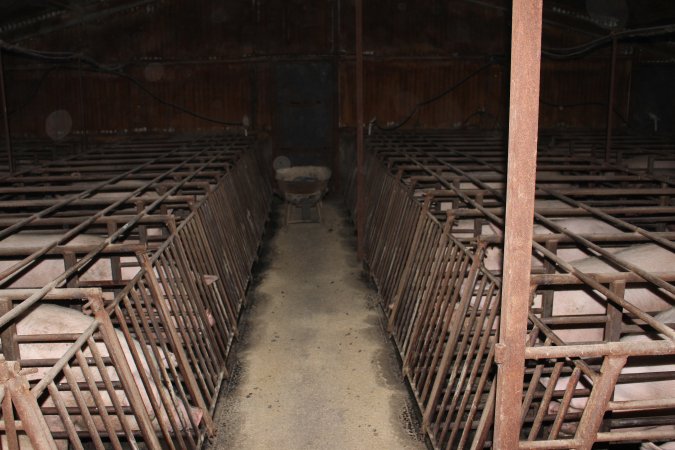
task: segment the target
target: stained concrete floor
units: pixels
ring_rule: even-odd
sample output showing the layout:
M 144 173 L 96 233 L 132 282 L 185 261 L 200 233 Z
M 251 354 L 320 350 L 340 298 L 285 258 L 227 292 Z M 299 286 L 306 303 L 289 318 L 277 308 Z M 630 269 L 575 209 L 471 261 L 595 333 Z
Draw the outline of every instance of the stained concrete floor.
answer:
M 324 201 L 323 224 L 294 224 L 278 227 L 267 242 L 263 263 L 266 267 L 258 275 L 250 292 L 232 377 L 222 394 L 216 414 L 218 434 L 207 446 L 211 449 L 425 449 L 424 443 L 418 437 L 408 393 L 403 383 L 395 354 L 381 326 L 375 292 L 365 282 L 355 255 L 354 232 L 340 203 L 336 201 Z

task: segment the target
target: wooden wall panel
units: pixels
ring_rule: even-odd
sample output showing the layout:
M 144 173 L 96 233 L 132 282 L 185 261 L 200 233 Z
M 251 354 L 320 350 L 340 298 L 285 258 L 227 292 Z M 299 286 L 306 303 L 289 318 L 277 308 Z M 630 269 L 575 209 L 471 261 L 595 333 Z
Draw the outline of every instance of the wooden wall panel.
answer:
M 398 123 L 419 103 L 436 96 L 462 80 L 481 67 L 483 62 L 457 60 L 448 62 L 427 61 L 409 62 L 367 62 L 365 66 L 365 117 L 369 120 L 376 116 L 379 124 Z M 540 125 L 545 128 L 604 128 L 606 123 L 606 107 L 609 71 L 608 60 L 594 60 L 562 61 L 543 61 L 541 79 L 541 97 L 544 103 L 540 104 Z M 475 77 L 441 99 L 421 109 L 406 126 L 406 128 L 451 128 L 461 126 L 476 126 L 488 128 L 506 124 L 505 107 L 508 98 L 502 66 L 495 65 Z M 353 64 L 344 64 L 340 69 L 341 117 L 340 126 L 353 126 L 355 110 L 352 98 L 347 94 L 353 91 Z M 615 108 L 623 117 L 627 117 L 629 98 L 630 60 L 620 60 L 617 65 L 617 76 L 615 94 Z M 622 126 L 621 119 L 615 121 L 615 126 Z M 483 110 L 486 114 L 473 114 Z
M 127 79 L 107 74 L 83 72 L 84 112 L 86 118 L 82 121 L 79 78 L 76 71 L 66 70 L 55 70 L 41 82 L 44 71 L 10 71 L 7 75 L 9 109 L 13 110 L 22 105 L 27 105 L 10 116 L 12 129 L 15 135 L 44 135 L 44 122 L 54 110 L 67 110 L 73 118 L 73 130 L 81 130 L 85 124 L 88 130 L 96 134 L 106 134 L 112 131 L 119 133 L 188 131 L 203 132 L 224 130 L 223 125 L 199 119 L 157 101 Z M 145 87 L 158 97 L 204 116 L 227 122 L 241 122 L 244 115 L 251 116 L 252 104 L 252 79 L 254 66 L 243 64 L 214 63 L 196 65 L 192 64 L 168 65 L 151 64 L 130 69 L 127 73 L 142 82 Z
M 140 81 L 161 98 L 206 116 L 228 122 L 239 122 L 247 115 L 258 130 L 269 130 L 272 126 L 274 89 L 271 72 L 277 61 L 327 58 L 338 62 L 339 126 L 354 126 L 353 83 L 353 0 L 310 2 L 299 0 L 234 0 L 226 2 L 162 0 L 110 15 L 96 15 L 96 11 L 83 11 L 81 25 L 62 28 L 58 20 L 33 30 L 17 30 L 6 39 L 33 34 L 19 43 L 35 49 L 81 51 L 106 65 L 124 65 L 124 72 Z M 374 0 L 366 2 L 364 39 L 367 56 L 366 65 L 365 118 L 377 117 L 380 123 L 399 122 L 418 103 L 444 91 L 482 65 L 490 56 L 503 55 L 508 50 L 508 0 L 432 0 L 423 2 Z M 92 133 L 119 132 L 201 132 L 222 130 L 226 127 L 201 120 L 162 105 L 123 78 L 89 72 L 83 75 L 84 113 L 80 105 L 78 72 L 58 68 L 42 80 L 45 65 L 10 56 L 6 57 L 9 109 L 27 105 L 10 117 L 14 135 L 44 135 L 45 118 L 52 112 L 61 108 L 71 113 L 75 131 L 85 127 Z M 502 66 L 493 66 L 439 101 L 422 108 L 407 126 L 423 128 L 450 128 L 464 124 L 488 128 L 504 124 L 507 100 L 506 79 Z M 590 58 L 561 62 L 544 60 L 542 67 L 542 99 L 555 104 L 605 103 L 607 94 L 607 53 L 605 49 Z M 543 127 L 604 128 L 606 112 L 602 105 L 560 108 L 541 105 L 541 123 Z M 544 30 L 544 46 L 571 46 L 591 38 L 559 27 L 548 20 Z M 631 60 L 620 60 L 616 105 L 625 117 L 627 110 Z M 101 2 L 103 12 L 115 2 Z M 79 18 L 75 11 L 62 23 Z

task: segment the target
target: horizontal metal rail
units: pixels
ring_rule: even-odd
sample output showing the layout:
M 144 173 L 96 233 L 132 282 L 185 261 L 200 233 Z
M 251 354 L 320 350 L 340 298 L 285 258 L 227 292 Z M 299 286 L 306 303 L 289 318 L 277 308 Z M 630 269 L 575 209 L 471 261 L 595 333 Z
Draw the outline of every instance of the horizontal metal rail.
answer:
M 56 161 L 0 179 L 0 209 L 12 211 L 1 219 L 0 260 L 11 261 L 2 271 L 3 283 L 0 294 L 3 351 L 45 376 L 31 384 L 37 406 L 47 422 L 48 433 L 79 448 L 84 441 L 99 445 L 107 439 L 111 444 L 144 442 L 150 448 L 198 448 L 214 430 L 212 414 L 222 381 L 228 376 L 227 359 L 237 332 L 237 323 L 269 209 L 271 187 L 249 138 L 221 136 L 192 140 L 118 142 L 111 147 L 94 148 L 76 160 Z M 30 315 L 47 300 L 61 300 L 75 307 L 76 299 L 93 295 L 104 301 L 93 308 L 91 301 L 82 307 L 83 314 L 94 314 L 98 319 L 81 334 L 58 332 L 18 335 L 15 324 L 26 314 Z M 35 344 L 69 349 L 44 359 L 22 355 Z M 53 267 L 46 280 L 30 281 L 39 267 Z M 9 437 L 17 427 L 11 417 L 4 413 L 4 425 Z M 20 427 L 45 427 L 21 416 Z M 112 372 L 112 364 L 123 372 L 128 367 L 127 375 Z M 122 350 L 113 359 L 115 344 Z M 132 397 L 136 399 L 135 406 L 127 407 Z M 106 324 L 103 332 L 97 323 Z
M 588 442 L 592 422 L 571 407 L 583 401 L 590 417 L 615 408 L 630 416 L 618 420 L 607 418 L 603 426 L 616 428 L 596 435 L 598 441 L 654 440 L 671 435 L 657 431 L 634 434 L 622 430 L 627 427 L 668 424 L 667 411 L 674 399 L 640 400 L 618 403 L 608 397 L 616 385 L 655 378 L 656 373 L 621 374 L 621 357 L 638 358 L 642 355 L 655 355 L 672 360 L 675 332 L 624 298 L 624 290 L 652 286 L 660 289 L 664 300 L 673 293 L 673 273 L 647 271 L 613 254 L 616 246 L 653 243 L 671 251 L 675 210 L 671 200 L 673 183 L 668 179 L 596 160 L 592 135 L 574 134 L 563 138 L 541 137 L 537 199 L 558 203 L 537 207 L 536 223 L 550 231 L 534 236 L 535 255 L 542 263 L 531 277 L 533 297 L 541 298 L 542 305 L 532 309 L 522 411 L 523 437 L 519 448 L 566 448 Z M 494 419 L 494 362 L 504 355 L 495 345 L 499 305 L 493 300 L 500 289 L 498 275 L 480 267 L 477 272 L 470 270 L 480 250 L 502 242 L 504 170 L 505 157 L 500 136 L 432 131 L 411 133 L 384 133 L 370 136 L 366 164 L 368 187 L 366 241 L 366 260 L 389 320 L 388 326 L 401 355 L 403 368 L 424 416 L 423 427 L 436 449 L 491 446 L 491 429 Z M 553 314 L 550 309 L 562 289 L 581 289 L 584 285 L 601 294 L 608 307 L 606 313 L 574 316 Z M 558 251 L 578 247 L 587 257 L 595 257 L 618 269 L 616 273 L 583 273 L 558 255 Z M 560 329 L 589 326 L 603 328 L 607 342 L 582 342 L 569 344 L 556 336 Z M 617 232 L 577 233 L 559 225 L 557 220 L 584 216 L 615 227 Z M 624 161 L 647 145 L 667 156 L 668 143 L 657 139 L 645 143 L 627 136 L 617 136 L 617 145 Z M 645 330 L 659 332 L 662 336 L 652 341 L 619 341 L 622 336 Z M 354 177 L 350 174 L 345 195 L 351 209 L 355 208 Z M 630 405 L 653 411 L 649 417 L 631 418 Z M 615 374 L 611 377 L 598 371 L 603 358 Z M 579 439 L 559 439 L 560 431 L 584 434 Z M 491 235 L 484 236 L 481 227 L 493 223 Z M 672 379 L 675 374 L 665 371 L 657 379 Z M 560 405 L 557 413 L 547 412 L 552 404 Z M 562 185 L 578 182 L 582 188 Z M 567 384 L 560 390 L 555 387 L 557 382 Z

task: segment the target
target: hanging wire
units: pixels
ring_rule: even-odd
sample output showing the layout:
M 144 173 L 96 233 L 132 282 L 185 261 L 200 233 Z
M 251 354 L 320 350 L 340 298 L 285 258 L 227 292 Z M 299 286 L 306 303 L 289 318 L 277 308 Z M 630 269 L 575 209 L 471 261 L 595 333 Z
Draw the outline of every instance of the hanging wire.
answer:
M 391 131 L 396 130 L 402 127 L 411 120 L 414 116 L 421 108 L 439 100 L 449 94 L 492 66 L 498 64 L 492 57 L 491 61 L 475 70 L 459 81 L 438 94 L 437 94 L 430 98 L 416 104 L 409 114 L 402 121 L 390 126 L 382 126 L 378 124 L 375 117 L 370 123 L 380 130 L 385 131 Z
M 243 122 L 230 122 L 206 116 L 182 106 L 162 98 L 153 92 L 138 79 L 130 75 L 123 72 L 124 65 L 112 66 L 107 66 L 99 63 L 95 60 L 81 53 L 44 51 L 39 51 L 7 43 L 4 41 L 0 40 L 0 49 L 16 54 L 43 61 L 50 63 L 60 63 L 60 65 L 50 69 L 41 77 L 36 88 L 33 93 L 33 97 L 37 94 L 45 79 L 56 70 L 81 70 L 106 74 L 119 77 L 127 80 L 133 84 L 147 95 L 156 101 L 161 104 L 196 118 L 213 123 L 226 126 L 243 126 Z M 79 62 L 86 63 L 90 68 L 80 67 L 72 67 L 62 63 Z M 31 101 L 29 100 L 13 110 L 12 114 L 24 108 Z
M 542 55 L 552 59 L 564 59 L 580 57 L 612 42 L 613 39 L 623 40 L 641 37 L 645 37 L 665 35 L 675 33 L 675 24 L 669 24 L 660 26 L 638 28 L 614 32 L 607 36 L 602 37 L 576 46 L 564 48 L 554 48 L 542 49 Z

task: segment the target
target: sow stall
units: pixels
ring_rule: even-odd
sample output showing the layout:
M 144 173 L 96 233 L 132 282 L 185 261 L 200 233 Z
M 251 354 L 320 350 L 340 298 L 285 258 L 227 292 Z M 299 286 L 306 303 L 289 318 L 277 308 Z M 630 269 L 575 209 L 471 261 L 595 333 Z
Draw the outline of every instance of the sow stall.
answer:
M 140 139 L 99 146 L 82 155 L 40 166 L 0 180 L 0 231 L 2 355 L 2 438 L 9 448 L 125 448 L 143 443 L 147 448 L 199 448 L 207 435 L 215 432 L 212 416 L 221 383 L 228 375 L 226 362 L 237 333 L 237 323 L 270 206 L 271 190 L 252 138 L 222 135 L 198 138 Z
M 11 156 L 12 160 L 10 164 L 8 151 L 4 151 L 0 157 L 0 176 L 6 176 L 10 174 L 10 165 L 14 172 L 25 170 L 33 166 L 44 164 L 55 160 L 73 156 L 83 152 L 83 147 L 87 144 L 81 139 L 70 137 L 68 138 L 56 141 L 43 139 L 32 139 L 24 138 L 16 139 L 11 144 Z M 5 140 L 4 145 L 8 146 Z
M 542 139 L 538 162 L 528 334 L 521 337 L 527 356 L 520 415 L 520 448 L 590 448 L 593 442 L 675 441 L 675 369 L 672 321 L 674 270 L 672 185 L 669 181 L 599 160 L 584 150 L 593 148 L 578 136 L 554 141 Z M 496 362 L 500 356 L 497 332 L 500 315 L 501 264 L 505 171 L 504 143 L 498 135 L 442 132 L 389 132 L 370 136 L 366 161 L 366 260 L 379 292 L 392 336 L 401 356 L 404 371 L 423 414 L 423 428 L 435 448 L 491 447 L 495 415 Z M 642 250 L 653 260 L 645 266 L 628 257 Z M 351 209 L 356 210 L 354 176 L 346 195 Z M 642 393 L 645 384 L 660 394 L 655 396 Z

